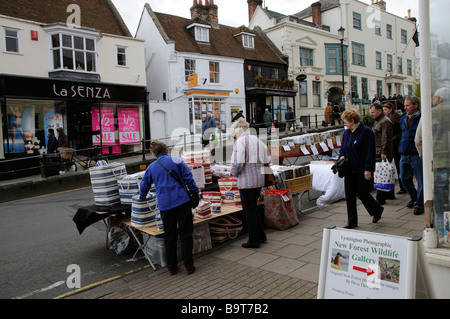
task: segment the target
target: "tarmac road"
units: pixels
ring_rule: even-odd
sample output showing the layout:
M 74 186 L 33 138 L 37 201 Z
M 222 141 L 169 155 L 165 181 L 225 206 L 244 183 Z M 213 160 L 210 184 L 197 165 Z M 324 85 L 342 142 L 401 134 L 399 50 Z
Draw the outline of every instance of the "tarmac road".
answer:
M 87 228 L 80 236 L 72 219 L 79 207 L 94 204 L 93 195 L 90 187 L 65 192 L 9 202 L 0 204 L 0 298 L 5 299 L 15 298 L 22 299 L 42 299 L 53 298 L 73 290 L 66 285 L 78 283 L 71 278 L 75 268 L 68 269 L 68 265 L 78 265 L 81 276 L 81 287 L 100 282 L 149 265 L 147 261 L 139 255 L 137 260 L 131 261 L 134 251 L 124 255 L 118 255 L 113 251 L 106 248 L 106 226 L 100 221 Z

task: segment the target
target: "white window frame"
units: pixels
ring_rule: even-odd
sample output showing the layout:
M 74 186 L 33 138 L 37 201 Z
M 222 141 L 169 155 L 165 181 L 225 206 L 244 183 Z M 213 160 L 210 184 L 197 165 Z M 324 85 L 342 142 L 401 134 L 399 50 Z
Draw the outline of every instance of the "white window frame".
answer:
M 254 43 L 254 36 L 252 35 L 247 34 L 243 34 L 242 37 L 243 46 L 244 48 L 253 49 L 255 48 Z
M 202 42 L 209 43 L 209 30 L 208 28 L 196 26 L 195 29 L 195 40 L 199 42 Z
M 116 65 L 118 67 L 128 67 L 128 48 L 124 46 L 118 46 L 120 45 L 116 46 L 116 58 L 117 56 Z M 124 63 L 123 65 L 119 63 L 119 55 L 123 55 L 124 57 Z M 124 52 L 119 52 L 119 50 L 124 50 Z
M 196 60 L 187 58 L 185 58 L 184 61 L 184 65 L 185 79 L 184 77 L 185 82 L 188 82 L 188 77 L 193 75 L 196 74 Z M 186 67 L 189 66 L 189 68 Z
M 192 23 L 185 28 L 188 29 L 194 28 L 193 35 L 194 33 L 194 37 L 197 42 L 205 43 L 209 43 L 209 30 L 212 26 L 203 24 L 196 23 Z
M 12 28 L 8 27 L 4 27 L 4 51 L 5 53 L 20 54 L 21 52 L 21 33 L 20 29 Z M 7 45 L 7 38 L 12 38 L 16 40 L 17 50 L 18 51 L 12 51 L 8 50 Z M 16 37 L 8 36 L 6 35 L 7 31 L 16 32 Z
M 209 61 L 209 77 L 210 83 L 216 84 L 220 83 L 220 63 L 217 61 Z M 214 68 L 212 69 L 211 70 L 211 65 Z
M 84 73 L 95 74 L 99 74 L 98 53 L 98 41 L 100 38 L 100 32 L 63 26 L 59 24 L 54 24 L 44 27 L 44 29 L 48 34 L 49 60 L 49 68 L 50 72 L 59 71 L 66 71 Z M 70 51 L 72 54 L 72 61 L 73 63 L 72 68 L 64 68 L 63 50 Z M 84 64 L 84 68 L 78 68 L 76 64 L 76 53 L 83 53 Z M 55 67 L 54 60 L 54 51 L 59 50 L 59 67 Z M 83 38 L 83 48 L 77 48 L 75 45 L 75 38 Z M 67 36 L 71 38 L 71 47 L 64 46 L 63 40 L 63 36 Z M 53 43 L 52 40 L 53 36 L 58 36 L 59 42 L 59 46 L 53 47 Z M 88 55 L 93 61 L 92 70 L 87 70 L 88 60 Z M 92 50 L 87 48 L 87 40 L 92 41 L 93 48 Z

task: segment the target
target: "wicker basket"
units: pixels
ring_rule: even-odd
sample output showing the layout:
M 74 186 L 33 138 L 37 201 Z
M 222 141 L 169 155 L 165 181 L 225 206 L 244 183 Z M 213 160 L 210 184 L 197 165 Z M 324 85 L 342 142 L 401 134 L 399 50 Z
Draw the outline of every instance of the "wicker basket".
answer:
M 295 155 L 300 154 L 300 146 L 298 145 L 293 146 L 295 147 L 290 147 L 291 150 L 289 151 L 285 151 L 283 147 L 284 146 L 279 145 L 277 146 L 268 146 L 269 151 L 271 155 L 272 156 L 276 155 L 280 156 L 284 156 Z M 272 149 L 274 149 L 275 152 L 276 150 L 277 149 L 278 149 L 277 153 L 272 153 Z
M 308 174 L 310 175 L 303 176 L 296 178 L 285 180 L 284 181 L 286 188 L 290 190 L 292 194 L 293 194 L 301 192 L 308 190 L 312 188 L 312 180 L 313 174 Z
M 60 156 L 64 159 L 71 160 L 73 156 L 75 149 L 63 147 L 61 147 L 59 148 Z

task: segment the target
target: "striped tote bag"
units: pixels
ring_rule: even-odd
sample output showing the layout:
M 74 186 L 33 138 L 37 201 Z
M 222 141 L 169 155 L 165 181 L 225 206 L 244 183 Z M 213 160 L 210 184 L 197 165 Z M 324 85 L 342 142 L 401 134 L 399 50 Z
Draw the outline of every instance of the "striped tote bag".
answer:
M 117 180 L 127 174 L 126 168 L 124 163 L 116 162 L 103 165 L 96 166 L 89 169 L 90 179 L 94 195 L 95 204 L 99 206 L 111 206 L 116 204 L 120 204 L 120 198 L 118 185 Z
M 159 212 L 157 205 L 156 193 L 149 193 L 146 198 L 142 199 L 141 200 L 140 195 L 134 195 L 132 198 L 131 224 L 134 227 L 145 227 L 152 226 L 156 225 L 157 221 L 157 216 Z

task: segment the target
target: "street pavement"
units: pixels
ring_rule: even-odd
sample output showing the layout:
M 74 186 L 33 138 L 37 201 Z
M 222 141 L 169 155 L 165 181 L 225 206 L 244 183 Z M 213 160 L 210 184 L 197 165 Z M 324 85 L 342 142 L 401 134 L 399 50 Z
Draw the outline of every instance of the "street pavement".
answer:
M 87 287 L 83 287 L 70 293 L 57 297 L 63 299 L 214 299 L 316 299 L 318 283 L 323 229 L 332 225 L 343 227 L 347 220 L 345 199 L 321 208 L 313 208 L 299 214 L 299 225 L 286 230 L 267 229 L 267 242 L 258 248 L 244 248 L 240 245 L 248 240 L 245 234 L 236 239 L 214 247 L 210 250 L 194 256 L 196 271 L 189 275 L 185 273 L 181 261 L 179 272 L 171 277 L 166 269 L 156 264 L 156 272 L 149 266 L 121 276 Z M 407 208 L 406 204 L 409 200 L 408 195 L 396 195 L 397 199 L 388 201 L 381 219 L 377 224 L 373 224 L 372 220 L 360 202 L 358 206 L 359 224 L 358 230 L 410 238 L 423 233 L 424 221 L 423 215 L 415 216 L 412 209 Z
M 82 287 L 60 296 L 55 299 L 141 299 L 224 300 L 281 299 L 316 299 L 319 276 L 323 229 L 333 225 L 343 227 L 347 222 L 346 204 L 344 199 L 321 208 L 315 207 L 315 200 L 302 200 L 302 211 L 298 211 L 299 225 L 286 230 L 266 229 L 267 242 L 258 248 L 243 248 L 241 244 L 247 241 L 247 235 L 243 234 L 236 239 L 215 246 L 210 250 L 194 255 L 196 270 L 193 274 L 186 274 L 181 261 L 179 273 L 170 277 L 167 268 L 156 265 L 156 272 L 149 265 L 91 285 Z M 415 216 L 412 209 L 406 208 L 409 198 L 407 194 L 397 195 L 395 200 L 387 201 L 382 218 L 377 224 L 373 224 L 362 203 L 358 201 L 359 226 L 357 230 L 405 237 L 422 236 L 424 228 L 424 215 Z M 82 172 L 70 173 L 60 176 L 55 176 L 44 179 L 38 176 L 9 181 L 0 181 L 0 189 L 2 196 L 12 196 L 14 190 L 28 184 L 40 185 L 45 192 L 49 191 L 45 185 L 57 182 L 60 187 L 65 183 L 70 186 L 73 180 L 81 180 L 78 176 L 85 175 L 84 182 L 89 181 L 88 170 Z M 142 163 L 142 156 L 117 159 L 135 168 Z M 137 256 L 143 256 L 141 251 Z

